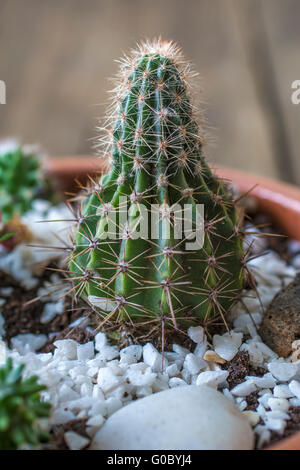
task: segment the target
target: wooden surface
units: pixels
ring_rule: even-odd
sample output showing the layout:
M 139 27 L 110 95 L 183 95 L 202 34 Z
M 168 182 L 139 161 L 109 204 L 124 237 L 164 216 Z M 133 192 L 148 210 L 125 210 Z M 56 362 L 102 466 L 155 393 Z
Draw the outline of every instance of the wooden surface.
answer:
M 5 81 L 7 89 L 6 105 L 0 105 L 0 138 L 16 136 L 26 143 L 39 142 L 52 155 L 64 155 L 93 153 L 91 140 L 98 117 L 104 115 L 107 92 L 111 86 L 109 79 L 117 70 L 116 59 L 141 39 L 160 35 L 178 41 L 202 78 L 200 85 L 205 90 L 198 104 L 205 108 L 210 137 L 206 152 L 214 165 L 222 164 L 295 183 L 300 183 L 300 105 L 291 104 L 291 82 L 300 78 L 300 28 L 299 24 L 300 0 L 46 0 L 0 0 L 0 79 Z

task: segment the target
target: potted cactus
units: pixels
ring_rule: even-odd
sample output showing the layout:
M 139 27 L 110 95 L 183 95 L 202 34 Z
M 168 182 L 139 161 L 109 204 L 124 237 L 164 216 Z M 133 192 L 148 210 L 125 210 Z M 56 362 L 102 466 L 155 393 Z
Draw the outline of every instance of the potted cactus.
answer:
M 246 258 L 243 249 L 242 217 L 220 178 L 212 173 L 205 160 L 202 148 L 202 136 L 188 95 L 188 69 L 178 48 L 169 42 L 160 42 L 147 45 L 122 66 L 120 82 L 114 100 L 110 128 L 110 169 L 98 181 L 92 182 L 81 204 L 78 227 L 74 239 L 75 248 L 70 261 L 70 271 L 76 285 L 76 291 L 98 310 L 104 323 L 115 323 L 126 330 L 132 326 L 138 335 L 139 327 L 144 334 L 144 325 L 151 332 L 156 324 L 159 330 L 162 321 L 166 327 L 186 328 L 200 321 L 207 326 L 220 317 L 225 322 L 226 312 L 233 304 L 243 286 Z M 183 234 L 176 233 L 183 225 L 188 226 Z M 123 212 L 128 212 L 128 220 L 122 223 Z
M 80 436 L 72 431 L 66 432 L 64 437 L 70 448 L 85 448 L 93 437 L 96 448 L 98 430 L 110 414 L 117 414 L 119 408 L 128 403 L 128 395 L 132 394 L 132 400 L 157 391 L 186 380 L 189 385 L 199 385 L 211 373 L 227 379 L 230 373 L 223 369 L 232 359 L 207 348 L 206 332 L 212 346 L 215 326 L 219 327 L 217 337 L 238 351 L 243 333 L 231 330 L 229 313 L 243 296 L 245 286 L 255 294 L 256 286 L 247 262 L 251 256 L 251 244 L 246 246 L 243 224 L 243 210 L 234 198 L 226 180 L 231 179 L 241 192 L 247 193 L 258 182 L 252 193 L 259 207 L 281 224 L 287 235 L 299 239 L 300 209 L 300 195 L 297 189 L 231 170 L 221 169 L 215 175 L 206 162 L 203 151 L 203 139 L 189 94 L 189 65 L 185 63 L 181 51 L 173 43 L 160 41 L 144 44 L 122 63 L 114 100 L 110 109 L 102 160 L 89 158 L 47 159 L 46 166 L 49 178 L 59 180 L 64 190 L 69 190 L 77 176 L 85 184 L 72 200 L 78 201 L 77 207 L 71 206 L 71 220 L 74 225 L 71 242 L 59 234 L 62 244 L 59 248 L 67 253 L 65 264 L 50 268 L 68 282 L 67 294 L 73 293 L 82 306 L 87 304 L 96 331 L 101 332 L 94 349 L 90 331 L 83 332 L 89 338 L 76 342 L 69 338 L 78 323 L 69 321 L 65 336 L 55 343 L 55 354 L 39 362 L 42 376 L 49 381 L 50 393 L 56 408 L 53 419 L 61 425 L 71 420 L 83 397 L 84 407 L 76 417 L 86 421 L 87 435 Z M 196 340 L 199 356 L 180 346 L 167 356 L 165 362 L 179 352 L 191 360 L 196 373 L 181 373 L 178 364 L 172 364 L 169 385 L 162 384 L 167 374 L 161 361 L 151 362 L 153 355 L 161 356 L 149 342 L 161 346 L 163 361 L 165 337 L 187 337 L 188 330 Z M 157 374 L 157 383 L 134 388 L 135 374 L 140 367 L 142 375 L 149 376 L 152 381 Z M 108 345 L 107 336 L 118 345 L 128 343 L 130 352 L 125 350 L 119 362 L 117 347 Z M 50 314 L 62 300 L 58 296 L 47 305 Z M 72 302 L 67 310 L 61 310 L 68 319 L 67 311 L 77 311 Z M 35 330 L 48 332 L 47 327 L 39 323 Z M 24 357 L 39 359 L 24 348 Z M 6 377 L 11 373 L 12 365 L 8 362 Z M 10 213 L 12 208 L 9 204 L 1 210 Z M 26 202 L 25 211 L 32 201 L 30 197 Z M 93 408 L 100 414 L 91 417 Z M 39 284 L 39 292 L 47 289 Z M 58 327 L 53 323 L 51 333 Z M 133 374 L 126 375 L 132 366 Z M 250 336 L 256 333 L 250 327 Z M 238 345 L 230 343 L 233 337 Z M 247 442 L 248 449 L 254 444 Z

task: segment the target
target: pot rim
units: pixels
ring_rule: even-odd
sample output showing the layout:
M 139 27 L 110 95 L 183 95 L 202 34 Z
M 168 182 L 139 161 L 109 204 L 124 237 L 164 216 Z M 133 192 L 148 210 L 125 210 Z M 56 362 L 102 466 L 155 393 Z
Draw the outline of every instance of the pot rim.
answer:
M 296 239 L 300 241 L 300 188 L 277 180 L 256 175 L 243 171 L 230 168 L 219 165 L 215 165 L 214 170 L 220 177 L 233 182 L 242 193 L 249 193 L 257 202 L 259 209 L 266 212 L 271 216 L 275 223 L 278 223 L 284 230 L 287 236 Z M 106 161 L 98 157 L 84 156 L 79 155 L 77 156 L 71 156 L 48 158 L 45 162 L 45 169 L 48 176 L 57 178 L 62 188 L 66 182 L 69 186 L 73 184 L 76 178 L 84 180 L 87 176 L 103 172 L 107 167 Z M 300 431 L 286 438 L 270 446 L 265 450 L 300 450 Z

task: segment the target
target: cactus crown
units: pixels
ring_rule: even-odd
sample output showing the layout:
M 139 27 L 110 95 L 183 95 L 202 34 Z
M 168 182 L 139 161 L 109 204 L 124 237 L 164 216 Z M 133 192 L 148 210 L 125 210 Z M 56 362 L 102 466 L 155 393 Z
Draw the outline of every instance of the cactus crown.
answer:
M 180 50 L 173 43 L 160 41 L 146 43 L 121 63 L 121 71 L 109 122 L 111 129 L 108 147 L 105 152 L 111 164 L 110 170 L 96 182 L 92 182 L 81 204 L 70 267 L 76 292 L 90 303 L 102 316 L 101 326 L 106 323 L 152 332 L 163 324 L 178 328 L 200 323 L 207 324 L 219 317 L 224 317 L 243 284 L 242 243 L 235 207 L 219 179 L 213 175 L 204 158 L 202 147 L 203 140 L 189 94 L 189 67 L 183 60 Z M 178 236 L 178 224 L 190 222 L 190 232 L 196 231 L 199 204 L 203 208 L 202 227 L 203 237 L 201 245 L 189 250 L 186 245 L 189 234 Z M 110 237 L 113 227 L 118 229 L 118 236 Z M 128 210 L 128 217 L 124 223 L 121 215 Z M 148 225 L 147 236 L 142 229 L 142 223 Z M 188 215 L 184 212 L 185 204 L 190 208 Z
M 37 418 L 48 417 L 50 408 L 50 404 L 41 401 L 39 392 L 45 389 L 45 386 L 37 384 L 37 376 L 32 376 L 23 381 L 22 376 L 24 365 L 20 365 L 14 368 L 12 362 L 11 358 L 8 358 L 5 365 L 0 370 L 0 450 L 14 450 L 25 444 L 38 445 L 40 442 L 48 439 L 48 435 L 42 431 L 37 423 Z
M 38 157 L 31 153 L 26 153 L 19 146 L 16 149 L 0 154 L 0 207 L 1 221 L 5 223 L 9 222 L 14 216 L 23 214 L 29 210 L 41 187 L 40 163 Z

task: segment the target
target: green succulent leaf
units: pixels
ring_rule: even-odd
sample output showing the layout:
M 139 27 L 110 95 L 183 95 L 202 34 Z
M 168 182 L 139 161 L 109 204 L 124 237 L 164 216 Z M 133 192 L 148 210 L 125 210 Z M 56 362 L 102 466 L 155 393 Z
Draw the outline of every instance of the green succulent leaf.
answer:
M 43 180 L 41 172 L 40 160 L 38 156 L 32 153 L 25 153 L 20 146 L 16 149 L 0 155 L 0 220 L 4 223 L 8 222 L 16 215 L 22 215 L 31 209 L 33 201 L 39 194 L 43 186 Z
M 38 420 L 49 416 L 51 407 L 49 403 L 41 401 L 40 391 L 44 390 L 45 386 L 37 383 L 37 376 L 31 376 L 23 381 L 22 375 L 24 367 L 22 364 L 14 367 L 11 358 L 8 358 L 4 366 L 0 368 L 0 450 L 11 450 L 16 449 L 25 444 L 37 445 L 47 440 L 50 436 L 42 430 L 39 425 Z
M 0 243 L 1 243 L 13 237 L 14 235 L 15 237 L 15 233 L 9 233 L 5 234 L 1 236 L 0 237 Z

